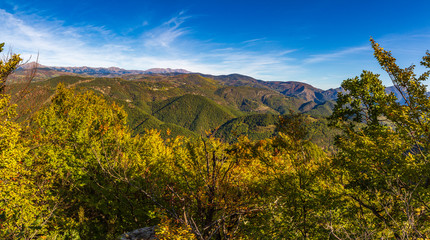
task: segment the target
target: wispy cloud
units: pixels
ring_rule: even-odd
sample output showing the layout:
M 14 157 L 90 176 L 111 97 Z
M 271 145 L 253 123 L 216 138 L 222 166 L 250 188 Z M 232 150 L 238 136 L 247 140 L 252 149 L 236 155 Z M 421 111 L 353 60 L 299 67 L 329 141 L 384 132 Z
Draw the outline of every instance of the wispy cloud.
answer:
M 131 69 L 143 69 L 155 67 L 185 68 L 191 71 L 215 74 L 241 73 L 250 75 L 257 78 L 273 80 L 285 80 L 292 75 L 296 75 L 301 69 L 290 62 L 295 60 L 287 55 L 296 50 L 266 51 L 262 52 L 249 50 L 223 43 L 215 43 L 196 40 L 191 37 L 192 29 L 183 25 L 192 17 L 182 12 L 153 28 L 141 33 L 141 37 L 134 39 L 126 38 L 117 36 L 104 27 L 92 26 L 82 26 L 76 27 L 64 26 L 62 22 L 43 19 L 29 22 L 20 17 L 0 9 L 0 32 L 2 32 L 2 41 L 9 43 L 15 51 L 22 53 L 26 58 L 39 52 L 41 64 L 50 65 L 79 66 L 100 66 L 104 67 L 115 66 Z M 265 38 L 246 41 L 243 43 L 255 43 Z
M 187 34 L 190 29 L 182 26 L 185 21 L 192 16 L 186 16 L 184 12 L 180 12 L 177 16 L 173 17 L 159 26 L 147 32 L 142 35 L 142 39 L 146 47 L 160 47 L 170 48 L 173 43 L 180 37 Z
M 108 39 L 114 36 L 107 36 L 110 32 L 100 27 L 87 26 L 81 27 L 64 27 L 61 22 L 55 21 L 46 22 L 35 19 L 30 23 L 17 16 L 0 9 L 0 31 L 2 35 L 1 41 L 8 43 L 12 49 L 20 53 L 25 57 L 33 56 L 39 52 L 40 56 L 40 60 L 49 64 L 58 63 L 62 60 L 64 64 L 71 65 L 88 62 L 89 58 L 95 60 L 97 64 L 101 64 L 105 65 L 109 63 L 109 58 L 94 58 L 94 56 L 108 54 L 105 43 L 102 43 L 103 39 Z M 87 41 L 91 37 L 97 37 L 97 41 L 102 42 L 98 47 L 91 46 L 91 42 Z
M 325 62 L 330 61 L 339 60 L 339 58 L 340 58 L 354 54 L 361 53 L 367 51 L 371 51 L 371 47 L 369 46 L 362 46 L 358 47 L 354 47 L 326 54 L 313 55 L 303 61 L 304 64 L 309 64 Z
M 191 71 L 212 74 L 224 74 L 237 73 L 249 75 L 258 79 L 284 81 L 306 81 L 311 84 L 326 88 L 339 86 L 342 80 L 360 73 L 363 68 L 372 70 L 378 67 L 372 58 L 370 45 L 358 46 L 351 47 L 328 53 L 318 54 L 303 57 L 303 49 L 285 49 L 265 38 L 258 38 L 247 40 L 237 43 L 226 43 L 196 38 L 194 30 L 189 24 L 189 20 L 194 18 L 185 12 L 181 12 L 158 25 L 152 22 L 144 28 L 138 28 L 134 31 L 141 31 L 139 37 L 132 38 L 128 35 L 117 35 L 104 26 L 81 25 L 77 26 L 66 26 L 63 22 L 55 20 L 10 13 L 0 9 L 0 22 L 1 42 L 5 42 L 25 58 L 39 54 L 40 63 L 45 65 L 106 67 L 115 66 L 128 69 L 145 69 L 157 67 L 182 68 Z M 397 46 L 407 38 L 417 39 L 421 42 L 428 42 L 428 34 L 410 35 L 396 38 L 380 39 L 381 43 L 388 45 L 387 49 L 392 49 L 390 45 Z
M 241 42 L 245 44 L 253 43 L 265 40 L 267 38 L 255 38 L 257 39 L 252 39 Z
M 41 10 L 28 2 L 20 1 L 19 7 L 14 0 L 2 0 L 1 6 L 10 6 L 8 12 L 0 8 L 0 42 L 5 42 L 25 58 L 39 54 L 40 64 L 49 65 L 106 67 L 115 66 L 128 69 L 146 69 L 156 67 L 183 68 L 191 71 L 212 74 L 240 73 L 264 80 L 305 81 L 318 86 L 331 87 L 338 87 L 343 79 L 360 74 L 362 69 L 375 70 L 381 69 L 372 56 L 372 52 L 366 36 L 358 36 L 349 42 L 332 41 L 328 44 L 324 41 L 318 42 L 319 37 L 329 36 L 313 32 L 311 27 L 304 29 L 302 25 L 299 30 L 279 28 L 279 32 L 260 31 L 250 33 L 248 26 L 241 28 L 239 24 L 246 24 L 247 21 L 232 22 L 231 26 L 222 24 L 214 28 L 215 32 L 209 32 L 212 22 L 203 22 L 212 18 L 206 18 L 202 12 L 195 12 L 182 11 L 167 17 L 162 14 L 172 11 L 173 5 L 166 11 L 137 9 L 139 16 L 130 16 L 121 30 L 121 22 L 105 21 L 106 26 L 100 25 L 88 25 L 71 21 L 85 21 L 86 14 L 58 20 L 59 15 L 50 15 L 57 11 Z M 412 28 L 415 32 L 389 35 L 384 31 L 375 39 L 385 48 L 391 50 L 401 66 L 409 66 L 413 63 L 418 64 L 430 41 L 430 29 L 420 29 Z M 105 14 L 101 14 L 97 21 L 89 20 L 89 22 L 102 22 Z M 337 47 L 328 46 L 336 43 L 341 45 Z M 303 30 L 309 37 L 303 36 Z M 200 8 L 189 8 L 198 11 Z M 293 37 L 291 33 L 298 33 Z

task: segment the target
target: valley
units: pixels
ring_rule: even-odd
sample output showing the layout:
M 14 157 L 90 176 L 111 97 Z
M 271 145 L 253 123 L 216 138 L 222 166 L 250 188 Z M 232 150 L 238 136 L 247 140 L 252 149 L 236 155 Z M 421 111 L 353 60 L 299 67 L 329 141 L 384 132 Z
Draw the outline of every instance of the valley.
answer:
M 33 81 L 29 86 L 26 98 L 23 102 L 27 102 L 35 109 L 47 103 L 54 92 L 57 84 L 62 83 L 66 86 L 81 91 L 91 90 L 122 106 L 128 115 L 128 124 L 135 134 L 143 133 L 149 129 L 158 129 L 164 137 L 168 128 L 170 136 L 185 136 L 190 137 L 214 135 L 222 138 L 229 142 L 236 140 L 239 132 L 253 140 L 260 140 L 274 135 L 278 115 L 293 113 L 304 113 L 315 122 L 326 126 L 325 118 L 331 114 L 338 89 L 332 89 L 325 91 L 304 83 L 294 82 L 268 82 L 237 74 L 215 76 L 190 72 L 182 69 L 156 69 L 144 71 L 130 70 L 115 68 L 68 68 L 43 66 L 39 65 Z M 37 64 L 29 63 L 17 70 L 13 76 L 9 79 L 11 92 L 17 92 L 25 78 L 29 70 Z M 245 121 L 248 130 L 231 130 L 231 124 Z M 314 136 L 316 142 L 332 142 L 321 133 Z M 226 129 L 230 129 L 227 135 Z

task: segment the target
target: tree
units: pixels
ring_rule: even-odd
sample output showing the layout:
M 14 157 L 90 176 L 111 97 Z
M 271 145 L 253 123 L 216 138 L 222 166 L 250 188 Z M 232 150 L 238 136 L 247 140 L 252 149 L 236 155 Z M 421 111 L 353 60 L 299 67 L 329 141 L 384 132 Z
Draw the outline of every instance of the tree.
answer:
M 189 228 L 197 239 L 236 239 L 243 236 L 241 228 L 246 218 L 259 210 L 259 179 L 254 170 L 254 163 L 238 158 L 231 154 L 229 146 L 216 139 L 185 139 L 181 137 L 167 140 L 163 145 L 160 137 L 151 131 L 141 137 L 147 142 L 146 147 L 142 152 L 142 159 L 147 171 L 138 171 L 134 174 L 129 173 L 129 176 L 122 176 L 123 180 L 143 191 L 163 214 L 183 227 Z M 149 153 L 155 149 L 157 153 Z
M 46 222 L 54 209 L 46 203 L 53 199 L 44 192 L 46 190 L 44 182 L 35 178 L 33 174 L 35 165 L 32 158 L 28 155 L 29 149 L 28 142 L 24 140 L 22 132 L 22 126 L 18 123 L 14 121 L 16 114 L 16 106 L 10 102 L 11 96 L 4 93 L 7 78 L 16 68 L 21 61 L 20 55 L 11 54 L 0 61 L 0 239 L 28 239 L 35 238 L 38 234 L 42 234 L 46 233 Z M 3 49 L 3 42 L 0 46 L 0 53 Z
M 7 80 L 15 71 L 18 67 L 23 65 L 29 61 L 23 63 L 23 59 L 21 58 L 19 54 L 14 54 L 10 52 L 0 60 L 0 94 L 5 94 L 10 95 L 10 102 L 14 104 L 18 104 L 16 112 L 16 118 L 21 118 L 30 112 L 35 112 L 35 109 L 38 104 L 35 99 L 30 100 L 25 97 L 29 95 L 30 82 L 31 83 L 36 75 L 37 71 L 38 63 L 38 58 L 37 56 L 36 61 L 23 71 L 25 72 L 24 76 L 19 79 L 19 84 L 12 84 L 13 82 Z M 20 104 L 22 100 L 27 101 L 29 106 L 25 108 Z M 3 52 L 4 43 L 0 43 L 0 52 Z
M 139 163 L 138 148 L 142 146 L 133 138 L 126 124 L 127 115 L 122 108 L 115 104 L 111 104 L 101 97 L 92 92 L 79 93 L 60 84 L 50 104 L 36 113 L 31 121 L 28 136 L 32 144 L 31 156 L 35 159 L 40 167 L 38 173 L 40 177 L 53 182 L 49 193 L 57 198 L 58 207 L 54 217 L 50 220 L 51 234 L 60 236 L 71 235 L 97 239 L 101 238 L 114 239 L 125 231 L 135 228 L 148 219 L 146 207 L 139 208 L 136 206 L 147 206 L 147 201 L 127 185 L 118 181 L 106 172 L 106 168 L 120 169 L 120 165 Z
M 3 59 L 0 60 L 0 94 L 3 94 L 5 90 L 7 77 L 11 74 L 13 73 L 13 72 L 21 62 L 22 58 L 17 54 L 13 54 L 11 53 Z M 0 52 L 2 52 L 5 44 L 4 43 L 0 43 Z
M 325 204 L 329 199 L 328 168 L 330 161 L 328 157 L 320 148 L 310 141 L 307 128 L 309 121 L 306 115 L 292 113 L 281 117 L 277 127 L 278 135 L 271 138 L 256 142 L 242 141 L 238 144 L 242 150 L 238 153 L 240 158 L 259 163 L 260 167 L 254 171 L 255 176 L 259 176 L 260 185 L 265 186 L 262 196 L 265 207 L 249 225 L 248 229 L 254 237 L 261 239 L 321 239 L 328 235 L 328 231 L 324 227 L 324 216 Z
M 20 237 L 29 237 L 33 232 L 29 229 L 30 225 L 36 221 L 37 217 L 41 210 L 37 204 L 40 200 L 36 193 L 34 184 L 31 180 L 31 174 L 26 157 L 27 157 L 28 148 L 21 143 L 20 136 L 21 126 L 10 119 L 15 115 L 15 108 L 9 104 L 9 96 L 0 95 L 0 237 L 3 239 L 14 239 Z
M 339 180 L 343 187 L 342 198 L 345 202 L 344 211 L 340 214 L 349 221 L 349 224 L 341 223 L 332 229 L 334 234 L 339 237 L 348 235 L 363 239 L 385 238 L 406 239 L 428 238 L 430 233 L 429 209 L 430 195 L 429 157 L 430 143 L 429 139 L 430 109 L 430 101 L 426 94 L 427 90 L 423 82 L 429 77 L 429 70 L 416 78 L 413 65 L 403 69 L 397 66 L 395 58 L 371 39 L 375 57 L 383 69 L 389 74 L 395 87 L 404 99 L 406 104 L 401 104 L 393 93 L 387 94 L 378 75 L 364 70 L 361 76 L 346 80 L 342 84 L 343 92 L 339 93 L 338 99 L 331 120 L 331 124 L 343 131 L 334 144 L 340 149 L 334 160 L 334 165 L 337 171 L 342 175 Z M 426 67 L 430 68 L 430 55 L 428 51 L 421 64 Z

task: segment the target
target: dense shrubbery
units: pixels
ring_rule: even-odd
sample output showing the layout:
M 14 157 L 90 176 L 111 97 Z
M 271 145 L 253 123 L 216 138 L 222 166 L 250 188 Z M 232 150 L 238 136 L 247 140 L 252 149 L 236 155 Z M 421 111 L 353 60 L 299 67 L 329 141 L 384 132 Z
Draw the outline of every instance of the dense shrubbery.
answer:
M 157 234 L 160 239 L 422 239 L 429 238 L 430 167 L 428 159 L 430 102 L 422 81 L 427 78 L 428 72 L 416 79 L 412 68 L 399 69 L 391 55 L 372 41 L 376 58 L 393 79 L 395 86 L 404 94 L 406 105 L 399 104 L 393 95 L 386 94 L 378 76 L 364 71 L 360 78 L 348 79 L 342 85 L 345 91 L 340 96 L 330 120 L 340 133 L 336 141 L 337 150 L 329 154 L 311 141 L 314 132 L 310 131 L 307 124 L 315 124 L 329 134 L 323 126 L 300 114 L 293 114 L 281 118 L 276 128 L 276 135 L 257 141 L 242 137 L 230 145 L 214 138 L 193 138 L 161 136 L 159 131 L 150 130 L 134 137 L 126 123 L 127 114 L 122 108 L 91 92 L 77 92 L 60 84 L 50 104 L 37 111 L 26 124 L 14 121 L 15 108 L 8 95 L 0 95 L 0 239 L 115 239 L 122 233 L 146 226 L 158 225 Z M 9 62 L 1 62 L 1 86 L 5 85 L 5 78 L 21 59 L 14 55 Z M 243 118 L 250 122 L 273 125 L 272 115 L 257 115 Z M 424 57 L 422 64 L 430 68 L 430 53 Z M 197 110 L 188 100 L 189 111 Z

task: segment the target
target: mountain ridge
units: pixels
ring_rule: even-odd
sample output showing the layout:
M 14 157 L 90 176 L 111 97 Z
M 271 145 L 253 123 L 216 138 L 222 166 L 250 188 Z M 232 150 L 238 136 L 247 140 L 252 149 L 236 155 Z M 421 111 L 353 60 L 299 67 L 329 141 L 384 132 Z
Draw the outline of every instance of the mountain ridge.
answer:
M 268 82 L 239 74 L 221 75 L 217 76 L 198 73 L 179 73 L 173 74 L 171 69 L 156 69 L 157 74 L 140 73 L 145 71 L 134 72 L 115 67 L 107 68 L 95 68 L 85 67 L 71 68 L 63 67 L 59 68 L 37 65 L 37 80 L 30 84 L 28 90 L 29 94 L 24 101 L 28 103 L 26 106 L 32 109 L 37 109 L 48 103 L 58 84 L 62 83 L 79 91 L 93 91 L 104 96 L 109 101 L 118 103 L 128 113 L 128 122 L 134 134 L 144 133 L 148 129 L 157 129 L 165 135 L 194 137 L 199 136 L 204 136 L 208 133 L 214 131 L 232 119 L 239 118 L 232 123 L 221 128 L 224 134 L 237 125 L 236 133 L 240 132 L 254 139 L 259 139 L 271 135 L 275 128 L 273 123 L 279 115 L 287 114 L 291 112 L 300 112 L 311 115 L 317 118 L 325 117 L 331 114 L 333 105 L 323 101 L 330 98 L 333 94 L 304 83 L 296 82 Z M 15 77 L 19 76 L 24 77 L 26 72 L 32 71 L 37 63 L 32 63 L 23 66 L 15 72 Z M 12 92 L 21 83 L 26 81 L 9 81 Z
M 86 66 L 76 67 L 51 66 L 42 65 L 38 63 L 34 62 L 30 62 L 22 65 L 17 69 L 29 69 L 33 68 L 37 66 L 38 69 L 49 69 L 62 72 L 71 73 L 92 75 L 99 76 L 117 75 L 132 74 L 165 74 L 178 73 L 182 74 L 187 73 L 193 73 L 189 71 L 184 69 L 160 68 L 150 68 L 146 70 L 129 70 L 117 67 L 90 67 Z
M 309 84 L 295 81 L 288 81 L 284 82 L 278 81 L 269 81 L 259 80 L 252 77 L 236 73 L 225 75 L 213 75 L 200 73 L 196 73 L 183 69 L 159 68 L 153 68 L 145 70 L 128 70 L 117 67 L 89 67 L 85 66 L 79 67 L 66 67 L 46 66 L 33 62 L 22 64 L 16 72 L 17 79 L 14 79 L 15 82 L 26 78 L 22 77 L 33 68 L 37 66 L 37 71 L 35 79 L 37 81 L 43 80 L 44 75 L 46 79 L 63 75 L 81 75 L 93 77 L 119 77 L 128 80 L 137 80 L 146 79 L 151 75 L 165 77 L 185 74 L 192 75 L 198 75 L 208 79 L 212 79 L 222 84 L 227 86 L 260 88 L 273 90 L 287 96 L 300 98 L 308 102 L 311 101 L 321 105 L 327 101 L 331 101 L 336 99 L 337 93 L 342 90 L 340 88 L 324 90 L 313 86 Z

